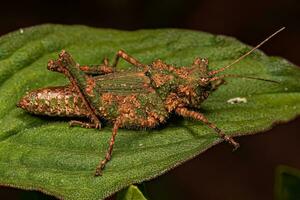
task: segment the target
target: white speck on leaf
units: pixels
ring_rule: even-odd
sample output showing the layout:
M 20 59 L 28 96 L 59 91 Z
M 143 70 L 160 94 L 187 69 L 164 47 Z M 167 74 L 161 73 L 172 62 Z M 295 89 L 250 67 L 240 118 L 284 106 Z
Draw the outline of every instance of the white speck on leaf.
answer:
M 246 103 L 247 103 L 247 99 L 244 97 L 234 97 L 236 98 L 232 98 L 228 100 L 227 99 L 227 103 L 231 104 Z
M 286 87 L 283 89 L 286 91 L 288 91 L 288 88 Z
M 21 27 L 19 30 L 20 34 L 23 34 L 24 32 L 24 31 Z

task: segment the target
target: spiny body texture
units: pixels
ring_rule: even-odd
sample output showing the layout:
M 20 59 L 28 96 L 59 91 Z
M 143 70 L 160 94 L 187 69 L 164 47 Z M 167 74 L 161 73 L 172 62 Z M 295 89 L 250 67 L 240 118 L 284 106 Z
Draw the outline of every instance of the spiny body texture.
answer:
M 49 60 L 48 67 L 49 70 L 62 73 L 69 78 L 71 84 L 66 86 L 40 89 L 30 92 L 21 99 L 18 106 L 32 113 L 52 116 L 81 117 L 88 117 L 92 123 L 77 121 L 71 121 L 71 125 L 79 125 L 83 127 L 96 128 L 101 128 L 100 118 L 113 124 L 112 136 L 107 154 L 97 167 L 96 171 L 96 175 L 100 175 L 105 165 L 111 158 L 114 143 L 118 128 L 122 127 L 131 128 L 137 128 L 142 127 L 152 128 L 166 121 L 169 116 L 174 113 L 185 117 L 189 117 L 204 123 L 213 129 L 222 138 L 233 145 L 236 149 L 239 145 L 231 138 L 227 136 L 212 123 L 208 121 L 204 115 L 194 110 L 200 108 L 203 101 L 208 98 L 209 94 L 223 84 L 223 79 L 215 76 L 216 72 L 208 70 L 208 60 L 204 59 L 196 58 L 190 66 L 184 67 L 176 67 L 165 63 L 160 60 L 155 61 L 149 65 L 143 64 L 123 51 L 118 51 L 115 61 L 111 66 L 106 58 L 100 66 L 79 66 L 66 51 L 62 51 L 57 61 Z M 116 66 L 120 57 L 136 67 L 132 70 L 122 71 L 116 70 Z

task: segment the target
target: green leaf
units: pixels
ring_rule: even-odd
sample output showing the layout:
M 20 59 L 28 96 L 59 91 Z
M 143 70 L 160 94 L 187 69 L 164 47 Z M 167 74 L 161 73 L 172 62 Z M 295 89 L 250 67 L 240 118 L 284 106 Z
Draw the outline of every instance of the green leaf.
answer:
M 67 80 L 63 75 L 46 70 L 47 60 L 56 58 L 61 49 L 68 50 L 79 64 L 98 64 L 105 56 L 112 60 L 118 49 L 123 49 L 144 63 L 148 63 L 159 58 L 171 64 L 181 65 L 189 65 L 195 57 L 207 57 L 210 61 L 210 69 L 216 69 L 229 63 L 251 48 L 232 38 L 194 31 L 170 29 L 152 30 L 143 30 L 131 32 L 92 28 L 80 26 L 42 25 L 9 34 L 0 38 L 0 185 L 4 185 L 32 190 L 39 190 L 66 199 L 102 199 L 125 187 L 157 176 L 192 158 L 221 141 L 212 130 L 198 122 L 181 118 L 172 117 L 165 126 L 152 130 L 131 130 L 121 129 L 118 134 L 112 159 L 107 165 L 103 176 L 95 178 L 93 174 L 98 161 L 105 155 L 111 133 L 111 127 L 106 126 L 102 131 L 77 127 L 69 128 L 66 118 L 50 118 L 31 115 L 16 107 L 16 103 L 26 92 L 36 88 L 67 84 Z M 291 120 L 300 113 L 300 70 L 286 60 L 275 57 L 268 57 L 260 51 L 256 52 L 226 72 L 232 74 L 241 74 L 279 81 L 279 84 L 255 80 L 228 78 L 228 83 L 212 94 L 203 104 L 201 111 L 222 130 L 231 135 L 246 135 L 270 129 L 274 122 Z M 246 97 L 247 103 L 230 104 L 226 101 L 236 97 Z M 125 68 L 130 66 L 122 61 L 119 65 Z
M 137 186 L 132 185 L 118 193 L 117 198 L 117 200 L 147 200 Z
M 283 166 L 283 165 L 278 167 L 276 171 L 275 184 L 275 196 L 277 200 L 293 200 L 300 199 L 300 170 L 286 166 Z

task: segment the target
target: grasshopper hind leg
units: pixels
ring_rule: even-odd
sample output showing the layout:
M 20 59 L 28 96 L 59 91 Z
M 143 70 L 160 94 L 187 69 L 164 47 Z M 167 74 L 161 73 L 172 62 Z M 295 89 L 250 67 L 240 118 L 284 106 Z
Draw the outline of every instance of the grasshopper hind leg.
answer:
M 77 92 L 79 96 L 83 102 L 89 114 L 88 115 L 93 125 L 95 128 L 101 128 L 101 123 L 96 114 L 96 111 L 91 102 L 91 101 L 83 88 L 85 88 L 86 84 L 84 77 L 87 76 L 83 71 L 79 69 L 78 65 L 72 58 L 70 54 L 63 50 L 59 55 L 59 59 L 55 61 L 51 59 L 48 63 L 48 67 L 47 65 L 48 70 L 57 72 L 62 73 L 69 79 L 73 87 Z M 79 122 L 77 121 L 72 123 L 78 125 L 83 125 L 88 123 Z
M 116 55 L 114 62 L 112 66 L 114 68 L 116 68 L 120 58 L 124 59 L 127 62 L 137 67 L 138 68 L 140 68 L 144 70 L 144 71 L 148 71 L 148 66 L 142 63 L 128 54 L 124 51 L 123 50 L 119 50 Z

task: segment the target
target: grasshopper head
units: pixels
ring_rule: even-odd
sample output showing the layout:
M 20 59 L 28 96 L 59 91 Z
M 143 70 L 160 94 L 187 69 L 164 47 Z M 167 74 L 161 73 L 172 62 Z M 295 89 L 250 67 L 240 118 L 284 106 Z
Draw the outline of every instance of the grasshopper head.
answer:
M 192 66 L 195 70 L 196 74 L 196 77 L 195 77 L 200 87 L 204 87 L 208 85 L 209 85 L 209 81 L 210 81 L 209 77 L 208 64 L 208 59 L 204 58 L 196 58 L 193 63 Z
M 180 75 L 181 79 L 177 89 L 177 93 L 178 95 L 184 103 L 192 107 L 199 108 L 202 102 L 206 99 L 207 99 L 210 93 L 213 89 L 213 84 L 211 81 L 211 76 L 209 75 L 208 64 L 208 59 L 202 58 L 196 58 L 192 64 L 193 65 L 189 68 L 181 68 L 181 72 L 186 76 Z
M 205 91 L 210 91 L 212 87 L 214 84 L 212 81 L 212 77 L 210 74 L 210 72 L 208 66 L 208 59 L 204 58 L 196 58 L 193 63 L 192 66 L 194 70 L 194 78 L 196 81 L 197 86 L 198 90 Z

